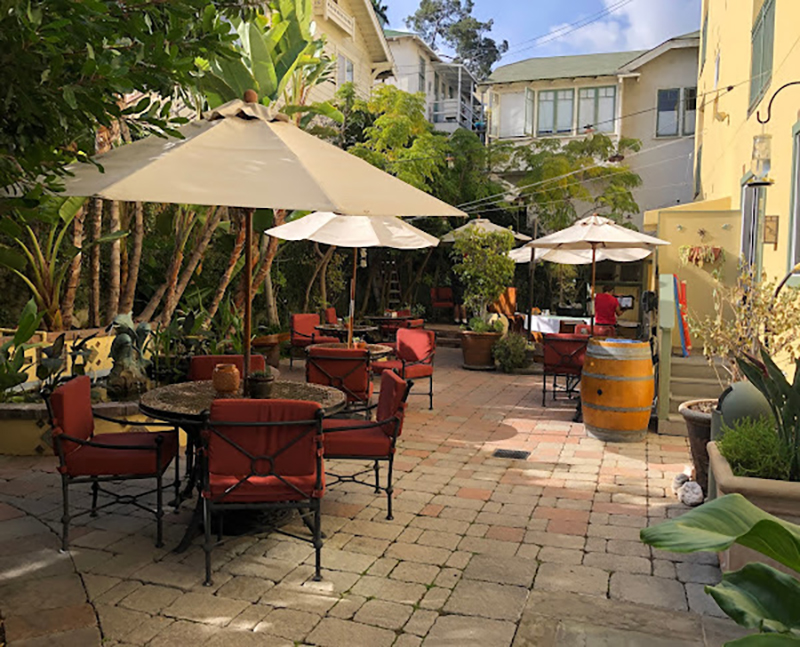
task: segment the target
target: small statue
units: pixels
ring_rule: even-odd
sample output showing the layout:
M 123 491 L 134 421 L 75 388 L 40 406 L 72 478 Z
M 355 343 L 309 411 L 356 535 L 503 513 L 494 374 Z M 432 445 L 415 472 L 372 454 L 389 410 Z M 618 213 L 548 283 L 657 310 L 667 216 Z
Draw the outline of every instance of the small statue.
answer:
M 140 393 L 146 391 L 148 387 L 148 379 L 145 372 L 150 362 L 144 356 L 144 349 L 148 338 L 151 333 L 150 325 L 146 323 L 134 324 L 131 313 L 116 316 L 108 329 L 114 331 L 115 338 L 111 345 L 110 354 L 113 361 L 113 366 L 107 380 L 108 393 L 115 397 L 123 396 L 133 393 Z

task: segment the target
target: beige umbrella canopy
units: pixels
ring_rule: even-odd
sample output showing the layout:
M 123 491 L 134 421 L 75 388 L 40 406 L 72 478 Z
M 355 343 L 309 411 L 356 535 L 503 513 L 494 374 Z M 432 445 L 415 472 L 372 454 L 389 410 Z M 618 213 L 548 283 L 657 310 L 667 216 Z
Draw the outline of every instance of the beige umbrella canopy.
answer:
M 454 243 L 458 234 L 466 234 L 472 231 L 476 230 L 483 233 L 491 233 L 507 231 L 511 231 L 516 241 L 524 242 L 532 239 L 528 236 L 521 233 L 515 232 L 509 228 L 498 225 L 487 219 L 478 218 L 472 220 L 465 224 L 442 236 L 441 241 L 447 243 Z
M 391 247 L 397 249 L 416 249 L 438 246 L 439 239 L 395 217 L 340 215 L 328 212 L 315 212 L 292 222 L 266 230 L 265 234 L 286 240 L 310 240 L 326 244 L 354 248 L 353 263 L 353 272 L 350 295 L 348 344 L 352 344 L 352 334 L 355 309 L 355 292 L 358 249 L 362 247 Z
M 104 172 L 89 164 L 69 167 L 74 176 L 66 178 L 64 196 L 95 196 L 115 200 L 233 206 L 246 208 L 245 279 L 248 292 L 245 301 L 245 378 L 249 371 L 251 307 L 250 299 L 252 215 L 255 208 L 319 210 L 370 216 L 466 216 L 463 212 L 383 172 L 364 161 L 297 128 L 286 118 L 257 103 L 255 93 L 249 92 L 252 102 L 234 100 L 216 109 L 202 119 L 180 128 L 183 139 L 150 137 L 113 150 L 96 158 Z
M 527 263 L 532 260 L 541 261 L 547 261 L 559 264 L 578 265 L 592 264 L 592 250 L 575 250 L 542 248 L 537 249 L 527 246 L 523 246 L 509 251 L 509 256 L 517 263 Z M 599 249 L 596 253 L 596 262 L 607 260 L 618 262 L 633 262 L 644 259 L 653 252 L 648 249 Z

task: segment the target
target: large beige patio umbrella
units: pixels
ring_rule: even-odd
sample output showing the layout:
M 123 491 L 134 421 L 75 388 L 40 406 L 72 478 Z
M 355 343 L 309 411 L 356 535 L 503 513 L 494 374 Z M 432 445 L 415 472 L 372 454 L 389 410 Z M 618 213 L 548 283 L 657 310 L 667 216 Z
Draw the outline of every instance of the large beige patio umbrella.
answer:
M 533 261 L 546 261 L 558 264 L 577 265 L 586 265 L 592 263 L 592 250 L 547 249 L 545 248 L 535 249 L 527 246 L 523 246 L 510 251 L 508 255 L 517 263 L 527 263 Z M 616 262 L 634 262 L 644 259 L 653 252 L 649 249 L 598 249 L 596 253 L 596 262 L 608 260 Z
M 418 249 L 437 246 L 439 239 L 395 217 L 387 216 L 352 216 L 335 214 L 330 212 L 315 212 L 297 220 L 265 231 L 268 235 L 286 240 L 310 240 L 330 245 L 353 248 L 353 272 L 351 281 L 348 330 L 348 346 L 352 343 L 353 327 L 355 308 L 355 293 L 358 249 L 364 247 L 389 247 L 397 249 Z
M 487 219 L 479 218 L 472 220 L 448 233 L 441 237 L 442 242 L 447 243 L 454 243 L 458 235 L 463 234 L 467 234 L 473 231 L 478 231 L 482 233 L 491 233 L 511 231 L 516 241 L 523 242 L 530 241 L 531 237 L 521 233 L 514 231 L 507 227 L 503 227 L 494 223 Z
M 658 246 L 670 244 L 668 242 L 619 225 L 612 220 L 595 214 L 577 221 L 570 227 L 527 243 L 526 247 L 559 251 L 591 253 L 592 274 L 591 297 L 592 305 L 595 297 L 597 251 L 605 252 L 624 250 L 647 250 L 649 254 Z M 594 324 L 594 313 L 592 312 L 592 329 Z
M 66 178 L 64 196 L 93 196 L 116 200 L 234 206 L 246 208 L 245 279 L 248 291 L 245 301 L 244 359 L 245 377 L 249 374 L 251 307 L 249 291 L 252 279 L 252 216 L 255 208 L 322 210 L 361 216 L 466 216 L 463 212 L 383 172 L 360 159 L 299 129 L 285 117 L 259 104 L 255 92 L 247 91 L 247 101 L 235 100 L 224 104 L 201 119 L 180 128 L 183 139 L 150 137 L 113 150 L 96 158 L 104 172 L 89 164 L 71 166 L 72 177 Z

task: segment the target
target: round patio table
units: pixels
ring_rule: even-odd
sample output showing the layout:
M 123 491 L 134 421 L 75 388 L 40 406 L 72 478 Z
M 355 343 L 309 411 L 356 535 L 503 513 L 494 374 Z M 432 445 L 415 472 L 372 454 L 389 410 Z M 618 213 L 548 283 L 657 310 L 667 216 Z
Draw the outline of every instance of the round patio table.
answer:
M 349 334 L 347 326 L 335 324 L 322 324 L 315 327 L 315 329 L 329 336 L 335 337 L 345 342 Z M 363 336 L 377 333 L 379 329 L 377 325 L 359 324 L 353 325 L 353 332 L 354 336 Z
M 393 348 L 384 344 L 367 344 L 366 349 L 371 360 L 382 359 L 394 353 Z M 328 348 L 335 349 L 348 347 L 346 343 L 324 343 L 322 344 L 315 344 L 306 348 L 314 347 L 319 348 Z
M 146 416 L 180 426 L 187 434 L 187 460 L 191 460 L 192 448 L 199 446 L 199 435 L 203 428 L 204 420 L 214 400 L 221 397 L 240 398 L 241 394 L 230 396 L 220 396 L 213 387 L 212 380 L 179 383 L 153 389 L 142 395 L 139 406 L 141 412 Z M 283 380 L 274 380 L 271 399 L 287 399 L 311 401 L 320 404 L 326 416 L 335 413 L 346 407 L 346 395 L 333 387 Z M 243 510 L 232 523 L 225 522 L 228 534 L 242 534 L 251 530 L 256 526 L 262 528 L 274 528 L 290 518 L 282 511 L 255 515 Z M 174 552 L 181 553 L 188 549 L 193 539 L 200 532 L 202 525 L 202 499 L 198 494 L 194 512 L 182 539 Z M 188 498 L 199 483 L 199 468 L 189 468 L 189 481 L 180 499 Z M 227 517 L 233 517 L 232 511 Z
M 403 321 L 418 318 L 413 315 L 399 315 L 395 316 L 387 315 L 370 315 L 365 318 L 380 324 L 395 321 Z

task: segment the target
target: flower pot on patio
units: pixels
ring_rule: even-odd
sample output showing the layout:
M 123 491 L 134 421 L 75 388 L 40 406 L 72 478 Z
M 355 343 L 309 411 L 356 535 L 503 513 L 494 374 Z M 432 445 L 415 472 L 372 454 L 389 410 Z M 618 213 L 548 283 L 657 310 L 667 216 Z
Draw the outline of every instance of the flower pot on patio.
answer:
M 707 494 L 708 486 L 708 469 L 709 459 L 706 447 L 710 440 L 711 430 L 712 411 L 717 405 L 717 400 L 710 399 L 684 401 L 679 407 L 679 412 L 683 417 L 686 423 L 695 475 L 695 479 L 702 489 L 704 494 Z
M 461 334 L 461 343 L 463 358 L 463 368 L 471 370 L 495 370 L 495 364 L 492 355 L 492 348 L 496 341 L 501 337 L 501 333 L 488 332 L 478 333 L 464 330 Z
M 734 475 L 730 464 L 722 455 L 715 442 L 710 442 L 707 447 L 710 469 L 713 474 L 717 496 L 733 493 L 742 494 L 752 503 L 765 511 L 782 519 L 796 524 L 800 523 L 800 482 L 795 482 L 739 476 Z M 746 564 L 752 562 L 761 562 L 766 563 L 788 574 L 796 577 L 796 573 L 748 548 L 735 544 L 720 555 L 720 565 L 724 571 L 738 570 Z

